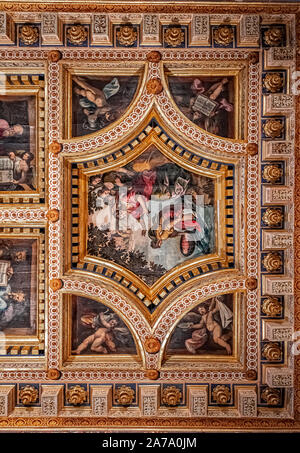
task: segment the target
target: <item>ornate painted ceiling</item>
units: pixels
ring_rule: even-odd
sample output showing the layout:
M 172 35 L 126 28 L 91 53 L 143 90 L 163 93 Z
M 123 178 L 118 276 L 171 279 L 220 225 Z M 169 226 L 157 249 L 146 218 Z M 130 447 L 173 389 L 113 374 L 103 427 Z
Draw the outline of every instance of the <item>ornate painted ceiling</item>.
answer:
M 300 431 L 299 359 L 300 313 L 298 292 L 299 184 L 295 176 L 298 163 L 299 67 L 297 50 L 300 11 L 296 2 L 283 4 L 264 2 L 133 2 L 6 2 L 0 4 L 0 430 L 129 430 L 165 432 L 196 431 Z

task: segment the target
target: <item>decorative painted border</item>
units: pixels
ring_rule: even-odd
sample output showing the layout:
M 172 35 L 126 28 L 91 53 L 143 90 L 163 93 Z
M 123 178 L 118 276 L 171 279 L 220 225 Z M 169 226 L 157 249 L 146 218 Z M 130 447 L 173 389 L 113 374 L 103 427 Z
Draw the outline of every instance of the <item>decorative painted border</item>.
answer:
M 274 417 L 282 417 L 268 407 L 268 412 L 258 414 L 264 417 L 263 424 L 261 418 L 248 420 L 227 418 L 222 420 L 220 418 L 198 419 L 188 419 L 180 420 L 177 418 L 165 420 L 161 420 L 150 418 L 145 423 L 145 419 L 139 417 L 128 420 L 119 418 L 114 418 L 114 426 L 122 429 L 131 426 L 146 427 L 146 425 L 152 429 L 168 429 L 170 426 L 182 429 L 195 429 L 216 430 L 223 429 L 227 430 L 231 429 L 248 430 L 296 430 L 300 428 L 299 422 L 300 410 L 299 400 L 300 395 L 298 391 L 294 392 L 295 400 L 295 420 L 286 420 L 287 414 L 282 414 L 283 419 L 279 420 Z M 99 425 L 105 428 L 111 427 L 111 420 L 106 418 L 82 418 L 78 412 L 75 418 L 51 418 L 52 426 L 59 428 L 63 427 L 68 428 L 72 428 L 76 419 L 76 426 L 99 429 Z M 298 7 L 294 5 L 285 5 L 283 8 L 279 5 L 272 6 L 268 5 L 255 5 L 255 10 L 253 5 L 230 5 L 230 13 L 234 12 L 239 13 L 256 11 L 255 13 L 268 11 L 268 20 L 274 20 L 269 14 L 273 11 L 275 15 L 280 12 L 286 13 L 287 12 L 294 13 L 298 11 Z M 12 427 L 23 426 L 24 428 L 34 426 L 49 426 L 49 419 L 42 418 L 38 415 L 34 418 L 21 418 L 13 417 L 1 419 L 1 427 Z M 52 246 L 53 255 L 49 254 L 49 258 L 51 265 L 51 270 L 53 278 L 59 277 L 60 273 L 59 263 L 55 255 L 58 249 L 59 237 L 55 235 L 59 232 L 59 223 L 50 224 L 52 235 L 52 242 L 48 245 Z M 49 197 L 50 205 L 54 208 L 59 208 L 60 203 L 58 190 L 55 194 L 55 189 L 58 188 L 58 180 L 61 176 L 60 171 L 60 165 L 59 161 L 56 157 L 51 155 L 50 161 L 53 168 L 51 176 L 54 190 Z M 18 372 L 20 371 L 1 372 L 0 376 L 4 378 L 4 382 L 8 380 L 21 378 L 27 382 L 33 380 L 46 378 L 45 372 L 38 372 L 34 370 Z M 17 216 L 14 221 L 21 222 L 29 215 L 35 221 L 39 221 L 44 217 L 45 213 L 43 209 L 29 210 L 26 215 L 20 214 L 18 210 L 14 210 L 13 216 L 8 209 L 2 219 L 6 221 L 7 216 L 12 217 Z M 256 248 L 249 235 L 248 238 L 248 244 L 252 249 L 250 256 L 250 264 L 249 271 L 253 277 L 257 276 L 259 271 L 257 257 L 258 253 Z M 203 12 L 205 7 L 207 12 L 218 12 L 228 11 L 224 5 L 205 5 L 191 5 L 191 10 Z M 57 326 L 55 318 L 52 320 L 51 315 L 57 316 L 57 305 L 58 299 L 56 294 L 50 290 L 51 302 L 51 313 L 49 317 L 49 321 L 54 331 Z M 267 59 L 272 58 L 281 52 L 282 60 L 277 59 L 277 65 L 281 65 L 285 55 L 289 54 L 288 49 L 280 48 L 273 48 L 265 51 L 264 57 Z M 14 54 L 18 58 L 22 58 L 22 52 L 25 59 L 36 58 L 46 58 L 46 52 L 34 51 L 27 50 L 20 52 L 19 50 Z M 258 304 L 256 302 L 256 291 L 247 291 L 251 296 L 249 300 L 251 301 L 251 316 L 255 316 Z M 253 157 L 249 161 L 248 169 L 254 179 L 259 174 L 257 171 L 255 177 L 255 167 L 257 164 L 257 157 Z M 150 11 L 166 11 L 169 6 L 151 5 Z M 249 222 L 249 227 L 253 228 L 252 233 L 256 233 L 257 227 L 254 221 L 255 215 L 251 215 Z M 296 281 L 295 285 L 296 295 L 295 317 L 297 329 L 298 324 L 297 299 L 298 284 Z M 253 207 L 258 205 L 254 202 L 260 195 L 257 193 L 251 195 L 250 199 Z M 300 363 L 296 357 L 295 364 L 295 377 L 298 378 Z M 56 134 L 55 124 L 55 120 L 53 115 L 53 139 L 59 140 L 59 135 Z M 292 216 L 285 220 L 284 226 L 292 225 Z M 131 8 L 138 7 L 143 12 L 146 5 L 132 5 Z M 54 364 L 55 349 L 49 353 L 52 360 Z M 172 51 L 168 54 L 175 54 L 183 56 L 183 52 Z M 38 9 L 39 5 L 24 5 L 33 9 Z M 116 11 L 122 10 L 125 6 L 115 5 Z M 285 295 L 286 300 L 290 305 L 291 299 L 291 295 Z M 249 333 L 253 334 L 253 329 L 256 329 L 256 324 L 250 327 Z M 59 9 L 61 5 L 53 4 L 52 9 Z M 69 4 L 66 8 L 73 8 L 78 11 L 76 6 Z M 133 55 L 128 49 L 123 55 Z M 175 9 L 179 10 L 183 5 L 175 5 Z M 296 220 L 297 221 L 298 203 L 295 210 Z M 298 239 L 298 233 L 296 228 L 295 237 L 296 242 Z M 107 5 L 101 5 L 101 10 L 106 9 Z M 299 115 L 299 100 L 297 103 L 297 112 Z M 277 203 L 273 203 L 271 206 L 278 205 L 279 201 L 277 197 Z M 290 213 L 289 206 L 284 212 Z M 12 4 L 12 9 L 17 8 L 17 5 Z M 19 11 L 23 8 L 22 4 L 19 4 Z M 296 137 L 299 141 L 299 133 L 298 129 Z M 128 374 L 125 373 L 124 378 L 129 379 Z M 55 92 L 56 85 L 54 82 L 53 87 Z M 286 288 L 290 288 L 291 285 L 286 284 Z M 53 64 L 54 74 L 56 64 Z M 276 197 L 281 192 L 276 191 Z M 298 200 L 298 193 L 296 189 L 296 196 Z M 270 203 L 266 197 L 268 207 Z M 287 16 L 285 20 L 291 20 Z M 297 31 L 299 34 L 299 22 Z M 55 114 L 55 107 L 52 112 Z M 296 187 L 299 185 L 296 180 Z M 286 188 L 282 187 L 281 191 Z M 47 4 L 47 8 L 51 5 Z

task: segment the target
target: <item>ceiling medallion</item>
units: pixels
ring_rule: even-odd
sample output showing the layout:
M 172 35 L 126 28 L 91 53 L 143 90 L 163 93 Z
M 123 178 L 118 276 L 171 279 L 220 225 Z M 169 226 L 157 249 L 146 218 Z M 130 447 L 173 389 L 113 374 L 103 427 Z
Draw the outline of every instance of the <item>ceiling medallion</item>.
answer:
M 78 385 L 71 387 L 67 392 L 67 401 L 71 404 L 75 406 L 82 405 L 87 399 L 87 392 L 82 386 Z
M 20 32 L 20 38 L 21 42 L 25 45 L 32 45 L 38 42 L 39 36 L 39 31 L 37 27 L 34 27 L 29 25 L 25 25 L 21 27 Z
M 61 279 L 55 278 L 56 279 L 51 279 L 49 283 L 50 288 L 55 292 L 62 288 L 63 284 L 63 281 Z
M 37 401 L 38 397 L 38 390 L 34 387 L 28 385 L 19 390 L 19 398 L 23 405 L 26 406 L 33 404 Z
M 250 156 L 254 156 L 258 154 L 258 144 L 253 142 L 249 143 L 248 143 L 246 147 L 247 152 Z
M 270 252 L 264 257 L 262 263 L 265 268 L 268 272 L 274 272 L 279 270 L 283 263 L 282 264 L 282 259 L 280 255 L 278 253 L 274 252 Z
M 48 59 L 52 62 L 58 62 L 62 57 L 62 53 L 60 51 L 56 50 L 51 50 L 48 54 Z
M 160 52 L 158 51 L 152 51 L 147 54 L 147 60 L 150 62 L 154 63 L 158 63 L 162 58 L 162 56 Z
M 246 288 L 250 290 L 254 290 L 257 289 L 257 279 L 254 277 L 250 277 L 246 279 L 245 284 Z
M 178 387 L 173 386 L 169 386 L 165 388 L 164 389 L 162 393 L 162 401 L 165 405 L 170 406 L 174 406 L 172 407 L 178 406 L 182 398 L 182 394 Z
M 263 127 L 266 138 L 267 137 L 273 138 L 280 137 L 283 131 L 284 126 L 281 120 L 271 119 L 269 120 L 268 120 L 264 123 Z
M 276 316 L 281 314 L 282 310 L 282 303 L 276 298 L 269 296 L 268 298 L 263 301 L 262 309 L 263 313 L 267 315 L 268 316 Z
M 49 151 L 55 155 L 59 154 L 59 153 L 62 149 L 62 145 L 59 143 L 55 141 L 56 142 L 52 142 L 49 146 Z
M 165 43 L 172 47 L 177 47 L 181 45 L 184 41 L 184 33 L 180 27 L 171 27 L 166 29 L 164 35 L 164 39 Z
M 131 387 L 127 386 L 122 386 L 115 390 L 114 397 L 116 403 L 122 406 L 128 406 L 133 403 L 135 394 L 134 390 Z
M 151 337 L 146 339 L 144 344 L 146 352 L 151 353 L 151 354 L 156 353 L 160 350 L 161 344 L 159 340 L 155 338 Z
M 279 224 L 283 221 L 284 216 L 281 210 L 280 209 L 272 208 L 268 208 L 264 213 L 262 219 L 265 224 L 272 227 L 273 226 L 275 226 Z
M 148 93 L 156 95 L 159 94 L 163 91 L 163 87 L 160 79 L 158 78 L 153 78 L 148 81 L 146 86 Z
M 281 28 L 276 27 L 272 27 L 264 32 L 264 42 L 269 46 L 278 46 L 282 44 L 283 40 L 283 32 Z
M 67 28 L 67 38 L 70 43 L 75 45 L 79 45 L 83 43 L 87 39 L 88 35 L 88 33 L 86 29 L 83 25 L 74 25 L 72 26 Z
M 151 380 L 155 380 L 159 378 L 159 371 L 154 369 L 149 369 L 151 370 L 147 370 L 146 373 L 147 378 Z
M 137 39 L 137 32 L 132 25 L 122 25 L 116 35 L 117 39 L 119 43 L 120 44 L 124 46 L 132 46 L 135 42 Z
M 282 168 L 277 165 L 265 165 L 263 169 L 263 179 L 271 183 L 274 183 L 278 181 L 282 177 L 283 173 L 283 172 Z
M 214 30 L 213 34 L 214 40 L 217 44 L 224 46 L 228 46 L 233 42 L 234 36 L 234 32 L 231 26 L 221 26 Z
M 53 223 L 57 221 L 58 221 L 59 217 L 59 211 L 56 209 L 52 209 L 48 211 L 47 210 L 46 217 L 49 221 Z
M 270 342 L 265 345 L 262 352 L 263 357 L 269 361 L 277 361 L 281 360 L 282 355 L 282 351 L 280 346 L 279 343 L 274 343 Z
M 257 372 L 255 370 L 251 369 L 250 369 L 246 371 L 246 378 L 249 380 L 256 380 L 257 378 Z
M 273 72 L 269 72 L 265 77 L 263 81 L 263 84 L 265 88 L 269 91 L 273 93 L 280 91 L 283 85 L 283 78 L 281 74 L 279 73 Z
M 47 372 L 47 378 L 53 380 L 57 380 L 61 377 L 61 373 L 60 370 L 56 369 L 49 369 Z

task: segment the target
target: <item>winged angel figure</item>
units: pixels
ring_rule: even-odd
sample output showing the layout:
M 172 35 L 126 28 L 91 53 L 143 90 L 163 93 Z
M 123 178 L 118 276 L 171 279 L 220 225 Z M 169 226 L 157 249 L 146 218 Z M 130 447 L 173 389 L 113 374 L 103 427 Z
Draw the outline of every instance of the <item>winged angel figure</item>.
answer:
M 222 298 L 219 296 L 213 298 L 209 306 L 202 304 L 197 307 L 198 313 L 190 312 L 186 314 L 178 325 L 179 328 L 185 330 L 193 330 L 191 337 L 185 340 L 185 346 L 189 353 L 196 354 L 198 349 L 202 347 L 208 340 L 210 333 L 214 342 L 215 343 L 226 349 L 228 355 L 232 354 L 231 347 L 228 341 L 233 333 L 231 332 L 224 334 L 223 329 L 230 328 L 233 317 L 233 313 L 226 304 L 222 302 Z M 219 312 L 221 324 L 214 319 L 214 314 Z
M 83 315 L 80 319 L 82 325 L 88 326 L 94 329 L 94 333 L 85 338 L 82 342 L 72 353 L 75 354 L 80 354 L 90 346 L 90 351 L 105 354 L 118 352 L 117 351 L 116 341 L 121 344 L 126 345 L 130 337 L 130 333 L 127 327 L 122 327 L 118 326 L 120 322 L 119 318 L 115 313 L 111 313 L 108 309 L 104 312 L 100 312 L 99 314 L 91 313 Z

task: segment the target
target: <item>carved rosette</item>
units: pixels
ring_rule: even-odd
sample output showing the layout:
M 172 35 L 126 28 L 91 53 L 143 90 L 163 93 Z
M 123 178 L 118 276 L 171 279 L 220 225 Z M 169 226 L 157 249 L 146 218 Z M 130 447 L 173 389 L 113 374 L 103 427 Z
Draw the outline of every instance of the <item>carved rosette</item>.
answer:
M 144 344 L 146 352 L 150 353 L 151 354 L 157 353 L 160 350 L 161 344 L 159 340 L 153 337 L 151 337 L 146 339 Z
M 82 386 L 78 385 L 71 387 L 67 392 L 66 398 L 67 398 L 68 403 L 69 403 L 75 406 L 82 405 L 87 399 L 87 391 Z
M 28 385 L 26 385 L 26 386 L 19 390 L 19 399 L 24 406 L 27 406 L 35 403 L 38 399 L 38 391 L 35 387 Z
M 86 28 L 82 25 L 74 25 L 67 28 L 67 39 L 71 44 L 76 45 L 80 45 L 84 42 L 85 42 L 88 37 L 88 32 Z
M 232 27 L 228 26 L 221 26 L 216 29 L 215 29 L 213 33 L 214 41 L 218 44 L 222 46 L 228 46 L 233 42 L 234 36 L 234 32 Z
M 165 388 L 164 389 L 162 393 L 162 403 L 168 406 L 174 406 L 172 407 L 178 406 L 182 398 L 182 394 L 179 388 L 174 386 L 169 386 Z
M 49 283 L 50 288 L 55 292 L 62 288 L 63 284 L 63 281 L 61 279 L 55 278 L 57 279 L 51 279 Z
M 164 40 L 166 44 L 172 47 L 177 47 L 181 45 L 184 41 L 184 34 L 183 30 L 179 27 L 170 27 L 165 30 L 164 35 Z
M 250 63 L 255 64 L 257 64 L 259 61 L 259 52 L 252 52 L 250 55 Z
M 264 37 L 263 37 L 265 44 L 272 47 L 276 47 L 280 46 L 283 42 L 283 32 L 281 28 L 276 27 L 272 27 L 270 28 L 264 32 Z
M 269 119 L 263 124 L 263 128 L 265 136 L 271 138 L 276 138 L 281 136 L 284 128 L 284 125 L 282 121 L 278 119 Z
M 270 252 L 263 258 L 262 263 L 265 269 L 269 272 L 275 272 L 279 270 L 281 268 L 282 264 L 282 259 L 280 255 L 278 253 L 274 252 Z
M 62 53 L 60 51 L 56 50 L 51 50 L 48 54 L 48 60 L 54 63 L 59 61 L 62 57 Z
M 57 221 L 58 221 L 59 217 L 59 211 L 56 209 L 52 209 L 50 210 L 46 213 L 46 217 L 49 221 L 53 223 Z
M 270 342 L 270 343 L 265 344 L 262 351 L 262 354 L 264 358 L 271 362 L 278 361 L 280 361 L 282 356 L 282 350 L 279 343 L 274 343 Z
M 262 312 L 268 316 L 273 317 L 281 314 L 282 312 L 282 305 L 281 301 L 276 298 L 270 296 L 264 300 L 262 306 Z
M 153 94 L 156 95 L 160 94 L 163 90 L 163 87 L 160 79 L 158 78 L 153 78 L 149 80 L 148 81 L 146 87 L 149 94 Z
M 252 142 L 247 144 L 246 150 L 248 154 L 248 155 L 253 156 L 257 155 L 258 153 L 258 145 L 259 144 L 255 143 Z
M 127 386 L 122 386 L 115 390 L 114 397 L 116 403 L 122 406 L 128 406 L 132 404 L 134 400 L 135 394 L 134 390 L 131 387 Z
M 249 380 L 256 380 L 257 378 L 257 372 L 255 370 L 251 369 L 250 369 L 246 371 L 246 378 Z
M 271 406 L 275 406 L 279 404 L 280 402 L 280 390 L 278 389 L 268 387 L 264 389 L 261 394 L 261 399 Z
M 160 52 L 158 51 L 152 51 L 147 54 L 147 60 L 150 62 L 154 63 L 158 63 L 162 58 L 162 56 Z
M 154 369 L 149 369 L 151 370 L 147 370 L 146 373 L 147 378 L 151 380 L 157 380 L 159 377 L 159 371 Z
M 222 405 L 225 404 L 229 403 L 231 398 L 231 393 L 230 388 L 225 386 L 226 385 L 218 385 L 213 389 L 212 394 L 213 400 Z
M 284 216 L 281 210 L 280 209 L 272 208 L 268 208 L 264 213 L 262 219 L 265 224 L 271 227 L 278 225 L 283 221 Z
M 263 83 L 263 84 L 267 91 L 271 92 L 272 93 L 276 93 L 280 91 L 283 86 L 283 78 L 281 74 L 279 73 L 273 72 L 275 73 L 268 73 L 265 77 Z
M 283 173 L 283 172 L 282 168 L 277 165 L 265 165 L 263 169 L 263 179 L 271 183 L 274 183 L 278 181 L 282 177 Z
M 246 288 L 250 290 L 256 290 L 257 288 L 257 279 L 254 277 L 250 277 L 246 279 L 245 284 Z
M 49 146 L 49 151 L 54 154 L 56 155 L 59 154 L 59 153 L 62 149 L 62 145 L 59 143 L 55 141 L 56 142 L 52 142 Z
M 57 369 L 49 369 L 47 372 L 47 378 L 53 380 L 58 380 L 61 376 L 61 372 Z
M 121 46 L 131 46 L 136 42 L 137 38 L 137 32 L 132 25 L 122 25 L 116 34 L 117 40 Z
M 32 45 L 38 42 L 39 36 L 39 32 L 38 28 L 30 25 L 25 25 L 20 28 L 19 34 L 20 40 L 24 45 Z

